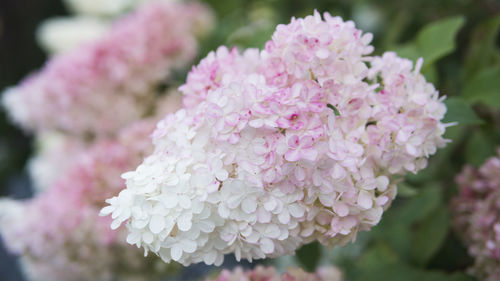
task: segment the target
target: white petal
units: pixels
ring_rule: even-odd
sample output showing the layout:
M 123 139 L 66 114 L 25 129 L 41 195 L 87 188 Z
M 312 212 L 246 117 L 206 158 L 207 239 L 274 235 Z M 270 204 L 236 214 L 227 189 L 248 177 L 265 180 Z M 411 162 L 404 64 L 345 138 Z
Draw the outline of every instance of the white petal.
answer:
M 100 211 L 99 216 L 106 216 L 110 214 L 114 211 L 115 207 L 113 206 L 107 206 L 103 208 Z
M 389 184 L 389 178 L 385 176 L 380 176 L 376 178 L 377 188 L 382 192 L 386 190 Z
M 257 205 L 254 199 L 250 198 L 243 200 L 242 204 L 242 208 L 245 213 L 250 214 L 254 212 L 255 212 Z
M 137 229 L 141 229 L 147 226 L 149 222 L 149 220 L 147 219 L 137 219 L 132 221 L 132 226 Z
M 214 263 L 217 257 L 217 252 L 215 251 L 211 251 L 205 255 L 203 259 L 204 262 L 208 265 L 210 265 Z
M 224 205 L 222 204 L 220 204 L 218 208 L 218 212 L 221 217 L 224 218 L 228 218 L 230 213 L 229 209 Z
M 267 211 L 266 211 L 264 207 L 259 207 L 258 211 L 257 212 L 257 218 L 260 223 L 267 223 L 271 221 L 271 213 Z
M 359 206 L 363 208 L 364 209 L 368 209 L 372 207 L 373 205 L 373 201 L 372 197 L 370 193 L 366 191 L 360 191 L 357 202 Z
M 289 207 L 290 214 L 294 217 L 297 218 L 299 218 L 303 216 L 305 212 L 305 208 L 301 206 L 298 204 L 291 204 Z
M 337 202 L 333 205 L 333 209 L 335 213 L 336 213 L 341 217 L 347 216 L 349 213 L 349 209 L 348 205 L 342 202 Z
M 153 242 L 154 238 L 153 234 L 147 231 L 145 232 L 143 232 L 142 236 L 142 240 L 147 244 L 151 244 Z
M 192 253 L 196 251 L 197 245 L 195 241 L 186 240 L 182 240 L 181 243 L 182 248 L 184 252 L 188 253 Z
M 222 169 L 218 171 L 217 171 L 216 175 L 215 175 L 217 179 L 221 181 L 225 181 L 228 177 L 228 175 L 229 175 L 227 171 L 223 169 Z
M 119 220 L 114 220 L 111 224 L 111 229 L 115 230 L 116 229 L 121 225 L 121 221 Z
M 287 209 L 283 209 L 283 211 L 278 215 L 278 219 L 281 223 L 286 224 L 288 224 L 290 220 L 290 215 Z
M 191 222 L 192 216 L 189 214 L 184 214 L 180 216 L 177 222 L 177 223 L 179 230 L 184 231 L 188 231 L 192 226 L 192 220 Z
M 188 196 L 184 195 L 180 195 L 182 196 L 179 196 L 179 204 L 182 208 L 187 209 L 191 208 L 191 200 Z
M 137 244 L 139 242 L 141 237 L 140 232 L 132 232 L 128 234 L 126 239 L 127 243 L 132 244 Z
M 153 234 L 157 234 L 161 232 L 165 227 L 165 218 L 162 216 L 157 215 L 153 215 L 149 223 L 149 228 Z
M 166 208 L 173 208 L 176 206 L 177 206 L 179 200 L 177 195 L 175 194 L 169 194 L 162 197 L 162 202 Z
M 272 240 L 267 238 L 262 238 L 260 241 L 260 248 L 265 254 L 269 254 L 274 252 L 274 246 L 275 246 Z
M 315 54 L 316 56 L 317 57 L 321 59 L 325 59 L 329 57 L 330 53 L 328 49 L 324 48 L 320 48 L 322 49 L 317 50 Z
M 182 250 L 180 246 L 176 244 L 172 246 L 171 251 L 171 256 L 174 261 L 179 261 L 182 255 Z
M 278 238 L 280 235 L 280 229 L 277 225 L 273 224 L 269 224 L 266 228 L 264 234 L 266 237 L 273 238 Z

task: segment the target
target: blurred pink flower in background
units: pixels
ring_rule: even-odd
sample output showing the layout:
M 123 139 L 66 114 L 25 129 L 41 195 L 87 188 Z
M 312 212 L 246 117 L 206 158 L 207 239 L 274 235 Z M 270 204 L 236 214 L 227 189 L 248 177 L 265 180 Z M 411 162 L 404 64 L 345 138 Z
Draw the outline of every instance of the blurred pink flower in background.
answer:
M 29 172 L 37 192 L 34 198 L 26 201 L 3 199 L 0 204 L 0 231 L 9 251 L 21 256 L 21 263 L 29 280 L 57 281 L 80 280 L 149 280 L 163 276 L 176 266 L 166 266 L 156 257 L 143 258 L 144 251 L 126 243 L 126 229 L 112 230 L 108 227 L 113 219 L 98 217 L 99 210 L 105 205 L 104 200 L 122 190 L 125 186 L 120 174 L 137 166 L 153 150 L 150 135 L 160 117 L 179 109 L 181 105 L 180 94 L 172 89 L 160 90 L 159 86 L 174 68 L 185 67 L 197 53 L 196 33 L 200 32 L 200 22 L 207 24 L 212 15 L 206 7 L 196 3 L 168 3 L 152 1 L 113 24 L 102 38 L 79 46 L 64 54 L 54 56 L 41 71 L 28 78 L 19 86 L 7 90 L 3 100 L 12 118 L 26 129 L 34 132 L 37 139 L 36 153 L 30 162 Z
M 155 268 L 156 258 L 143 259 L 143 251 L 127 244 L 125 240 L 126 228 L 114 231 L 109 228 L 111 219 L 97 216 L 104 203 L 104 199 L 124 188 L 124 182 L 119 177 L 122 172 L 137 165 L 152 149 L 148 136 L 153 130 L 155 122 L 151 119 L 135 123 L 121 132 L 117 140 L 100 140 L 87 149 L 77 153 L 70 168 L 63 172 L 47 190 L 33 199 L 24 202 L 5 199 L 0 203 L 1 207 L 0 221 L 2 237 L 11 251 L 22 256 L 23 265 L 30 280 L 50 280 L 54 281 L 83 280 L 147 280 L 170 269 L 163 266 L 163 271 Z
M 452 200 L 451 205 L 454 214 L 453 218 L 453 222 L 456 232 L 463 240 L 467 246 L 469 254 L 476 260 L 470 271 L 475 275 L 482 280 L 492 281 L 500 279 L 500 148 L 496 157 L 489 158 L 481 167 L 477 168 L 470 166 L 465 166 L 460 174 L 456 176 L 456 181 L 459 187 L 459 194 Z
M 199 21 L 210 17 L 210 12 L 198 4 L 166 3 L 153 1 L 138 10 L 113 24 L 110 31 L 103 37 L 97 41 L 85 44 L 69 52 L 52 58 L 43 69 L 24 80 L 19 86 L 8 89 L 3 98 L 3 102 L 14 121 L 26 129 L 38 132 L 50 130 L 58 130 L 72 135 L 83 136 L 108 136 L 116 134 L 120 129 L 148 114 L 156 103 L 157 87 L 170 73 L 173 68 L 184 66 L 196 56 L 197 45 L 195 34 Z

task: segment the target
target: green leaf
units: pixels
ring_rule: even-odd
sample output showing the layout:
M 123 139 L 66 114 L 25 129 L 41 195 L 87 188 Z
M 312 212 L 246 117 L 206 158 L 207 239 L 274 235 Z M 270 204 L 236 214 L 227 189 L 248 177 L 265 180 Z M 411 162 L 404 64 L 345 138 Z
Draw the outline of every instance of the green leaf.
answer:
M 453 97 L 445 100 L 444 102 L 447 107 L 447 112 L 444 118 L 443 122 L 457 122 L 461 125 L 470 125 L 481 124 L 482 120 L 477 116 L 468 103 L 467 103 L 462 99 Z
M 328 103 L 327 106 L 329 108 L 334 112 L 335 116 L 339 116 L 340 114 L 340 113 L 336 107 L 331 104 Z
M 437 69 L 435 65 L 429 65 L 429 66 L 425 68 L 421 71 L 422 75 L 426 78 L 427 82 L 433 83 L 433 84 L 437 85 L 438 81 L 438 74 Z
M 463 98 L 472 103 L 477 103 L 475 102 L 483 103 L 486 105 L 494 107 L 500 107 L 500 66 L 496 66 L 485 69 L 480 72 L 467 83 L 464 88 L 462 95 Z
M 413 197 L 418 194 L 418 190 L 410 185 L 404 182 L 398 184 L 398 196 L 401 197 Z
M 408 44 L 396 46 L 391 48 L 391 50 L 392 50 L 398 54 L 398 56 L 406 58 L 411 60 L 414 61 L 421 57 L 421 55 L 416 45 L 412 43 L 408 43 Z
M 424 265 L 432 258 L 435 253 L 439 250 L 445 239 L 449 229 L 449 215 L 448 210 L 445 206 L 441 206 L 426 217 L 422 221 L 418 226 L 415 233 L 415 238 L 412 249 L 412 255 L 413 259 L 417 264 Z
M 464 79 L 468 80 L 480 70 L 499 63 L 500 61 L 500 51 L 495 43 L 500 30 L 500 14 L 487 20 L 480 24 L 475 28 L 469 41 L 470 43 L 465 60 L 464 67 Z
M 403 45 L 395 46 L 391 48 L 393 50 L 400 56 L 414 61 L 421 57 L 424 58 L 422 69 L 423 74 L 427 80 L 433 83 L 437 83 L 437 71 L 432 66 L 437 60 L 451 53 L 455 48 L 455 37 L 458 32 L 465 22 L 464 17 L 458 16 L 448 18 L 429 24 L 420 30 L 415 39 Z
M 416 45 L 420 53 L 424 58 L 424 63 L 423 68 L 433 64 L 438 59 L 452 52 L 455 48 L 455 37 L 458 32 L 465 23 L 465 18 L 461 16 L 455 16 L 432 23 L 424 27 L 417 36 L 416 41 Z
M 417 196 L 412 197 L 410 201 L 405 203 L 396 215 L 396 221 L 401 222 L 408 224 L 411 224 L 422 219 L 426 217 L 436 209 L 441 203 L 442 196 L 440 188 L 437 186 L 433 185 L 422 189 L 421 188 Z
M 275 27 L 274 25 L 264 24 L 256 24 L 252 25 L 244 26 L 238 29 L 227 38 L 227 42 L 231 45 L 236 45 L 241 46 L 247 48 L 251 47 L 256 48 L 263 48 L 265 43 L 269 40 L 274 31 Z
M 367 270 L 362 273 L 360 277 L 354 279 L 354 281 L 377 281 L 381 280 L 386 281 L 461 281 L 474 281 L 475 279 L 463 273 L 456 273 L 450 274 L 440 271 L 431 271 L 412 267 L 403 263 L 398 263 L 379 267 L 372 270 Z
M 382 266 L 398 262 L 398 257 L 396 253 L 386 244 L 382 242 L 378 242 L 366 250 L 359 259 L 359 265 L 363 270 L 367 270 L 376 268 Z
M 495 155 L 495 151 L 496 147 L 494 140 L 490 139 L 488 134 L 483 133 L 481 130 L 477 130 L 472 133 L 470 137 L 467 141 L 465 148 L 465 157 L 467 162 L 473 165 L 478 166 L 485 162 L 486 159 L 494 155 Z
M 301 247 L 296 253 L 296 257 L 299 262 L 303 266 L 305 270 L 311 272 L 315 271 L 316 267 L 317 266 L 322 254 L 321 253 L 322 248 L 318 242 L 315 242 L 308 244 Z

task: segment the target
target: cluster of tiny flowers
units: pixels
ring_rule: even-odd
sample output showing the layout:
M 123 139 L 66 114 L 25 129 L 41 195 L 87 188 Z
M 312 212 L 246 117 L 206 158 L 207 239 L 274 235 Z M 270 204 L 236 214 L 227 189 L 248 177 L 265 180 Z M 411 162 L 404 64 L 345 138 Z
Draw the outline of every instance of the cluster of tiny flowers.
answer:
M 341 245 L 353 240 L 359 230 L 368 230 L 379 222 L 383 213 L 396 195 L 398 178 L 408 172 L 415 173 L 426 166 L 426 158 L 447 142 L 442 138 L 446 125 L 440 122 L 447 110 L 432 84 L 427 83 L 419 71 L 421 60 L 414 69 L 412 63 L 389 52 L 377 57 L 368 56 L 373 50 L 370 34 L 364 34 L 351 23 L 325 13 L 324 19 L 317 13 L 302 19 L 293 19 L 289 25 L 279 25 L 264 51 L 248 50 L 242 53 L 222 47 L 203 60 L 188 74 L 187 83 L 179 89 L 185 94 L 185 108 L 160 120 L 153 135 L 154 151 L 136 170 L 122 174 L 128 188 L 106 202 L 110 204 L 101 211 L 102 215 L 113 215 L 112 229 L 126 222 L 129 234 L 126 241 L 158 254 L 165 262 L 177 261 L 185 265 L 198 262 L 220 265 L 226 253 L 234 253 L 237 259 L 254 259 L 292 254 L 301 245 L 316 240 L 326 245 Z
M 206 281 L 264 281 L 336 281 L 342 281 L 342 274 L 336 267 L 321 267 L 314 273 L 308 273 L 299 268 L 289 268 L 285 273 L 280 275 L 274 267 L 264 267 L 259 265 L 255 269 L 251 270 L 245 271 L 240 267 L 235 268 L 233 271 L 223 270 L 217 278 L 213 279 L 207 279 Z
M 478 169 L 468 166 L 464 167 L 463 171 L 457 176 L 456 181 L 459 186 L 459 194 L 452 200 L 453 222 L 456 231 L 467 245 L 469 254 L 475 259 L 475 264 L 471 270 L 479 279 L 489 281 L 500 280 L 500 148 L 497 157 L 493 157 L 489 159 Z
M 8 89 L 4 94 L 3 101 L 13 120 L 28 130 L 42 131 L 47 130 L 58 130 L 78 136 L 97 135 L 111 135 L 147 114 L 155 102 L 157 87 L 167 76 L 172 68 L 184 65 L 195 56 L 197 47 L 193 29 L 199 24 L 199 18 L 204 18 L 209 11 L 195 3 L 187 4 L 166 3 L 153 1 L 132 14 L 116 22 L 104 38 L 61 55 L 53 57 L 40 72 L 33 74 L 22 82 L 19 86 Z
M 33 199 L 23 202 L 6 199 L 1 203 L 0 225 L 2 235 L 11 251 L 22 256 L 22 262 L 30 280 L 62 281 L 75 280 L 147 280 L 156 274 L 162 273 L 156 266 L 163 264 L 159 258 L 142 259 L 143 252 L 125 242 L 126 230 L 123 226 L 119 231 L 110 231 L 109 224 L 111 219 L 98 216 L 99 210 L 103 207 L 104 199 L 124 188 L 124 182 L 119 178 L 122 172 L 137 165 L 145 155 L 151 152 L 152 148 L 148 135 L 154 130 L 154 121 L 141 121 L 126 129 L 117 140 L 103 140 L 96 143 L 87 150 L 80 152 L 69 169 L 54 182 L 50 188 Z M 163 270 L 168 269 L 163 265 Z

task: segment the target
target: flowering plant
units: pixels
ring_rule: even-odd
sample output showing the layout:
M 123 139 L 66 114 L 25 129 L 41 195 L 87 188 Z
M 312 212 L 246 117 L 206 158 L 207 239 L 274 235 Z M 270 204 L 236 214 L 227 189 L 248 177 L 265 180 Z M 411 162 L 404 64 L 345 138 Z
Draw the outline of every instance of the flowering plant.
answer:
M 482 280 L 497 280 L 500 276 L 500 163 L 500 150 L 498 150 L 498 156 L 490 158 L 478 169 L 468 166 L 464 167 L 461 173 L 457 176 L 456 180 L 460 188 L 460 193 L 452 200 L 451 204 L 454 215 L 454 225 L 457 232 L 462 238 L 468 246 L 468 251 L 475 260 L 475 263 L 471 271 Z
M 368 230 L 379 222 L 383 212 L 394 198 L 399 177 L 408 172 L 415 173 L 426 166 L 426 158 L 447 142 L 442 138 L 446 125 L 441 122 L 446 109 L 436 90 L 419 72 L 421 60 L 416 65 L 391 53 L 370 57 L 372 36 L 355 28 L 354 23 L 324 13 L 324 19 L 317 13 L 278 27 L 263 51 L 250 49 L 242 53 L 222 47 L 202 60 L 188 75 L 187 83 L 179 88 L 185 95 L 185 108 L 159 122 L 153 135 L 154 151 L 135 171 L 122 174 L 128 186 L 101 211 L 103 215 L 113 214 L 113 229 L 126 221 L 129 233 L 127 241 L 159 255 L 167 262 L 174 260 L 186 265 L 198 262 L 221 265 L 225 253 L 234 253 L 236 258 L 255 259 L 291 254 L 301 245 L 316 240 L 331 246 L 354 240 L 359 230 Z
M 157 88 L 173 69 L 189 62 L 195 56 L 197 45 L 193 30 L 197 17 L 202 17 L 209 12 L 195 4 L 178 4 L 153 1 L 127 17 L 118 21 L 104 38 L 84 45 L 72 51 L 55 57 L 49 61 L 41 71 L 28 77 L 18 86 L 8 89 L 2 98 L 4 104 L 14 121 L 29 130 L 38 132 L 56 130 L 79 137 L 112 136 L 132 122 L 141 118 L 154 109 L 156 98 Z M 174 31 L 170 28 L 175 23 Z
M 25 271 L 30 280 L 64 281 L 71 280 L 111 280 L 115 278 L 122 280 L 149 280 L 155 276 L 173 269 L 164 267 L 161 271 L 154 265 L 159 261 L 152 258 L 142 261 L 142 251 L 127 244 L 124 240 L 125 229 L 111 231 L 108 226 L 110 219 L 96 216 L 103 205 L 103 199 L 123 188 L 123 182 L 118 178 L 121 172 L 139 163 L 143 155 L 149 152 L 150 148 L 147 136 L 151 133 L 154 123 L 150 121 L 143 121 L 122 132 L 118 140 L 105 140 L 98 142 L 86 150 L 82 151 L 75 157 L 73 165 L 51 185 L 49 189 L 33 199 L 23 202 L 5 199 L 1 203 L 0 225 L 3 237 L 12 252 L 22 255 Z

